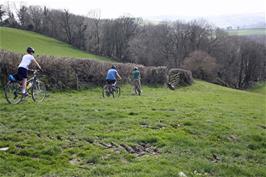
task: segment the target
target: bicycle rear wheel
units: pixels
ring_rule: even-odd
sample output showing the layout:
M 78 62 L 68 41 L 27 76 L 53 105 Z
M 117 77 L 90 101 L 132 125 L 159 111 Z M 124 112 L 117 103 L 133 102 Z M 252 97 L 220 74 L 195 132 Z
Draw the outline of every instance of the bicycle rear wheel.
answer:
M 21 88 L 19 83 L 17 82 L 8 82 L 4 88 L 5 97 L 8 103 L 12 104 L 16 104 L 20 103 L 23 97 L 21 92 Z
M 33 101 L 37 102 L 41 102 L 45 99 L 46 95 L 46 88 L 45 84 L 41 81 L 40 80 L 36 80 L 33 84 L 31 89 L 32 97 Z

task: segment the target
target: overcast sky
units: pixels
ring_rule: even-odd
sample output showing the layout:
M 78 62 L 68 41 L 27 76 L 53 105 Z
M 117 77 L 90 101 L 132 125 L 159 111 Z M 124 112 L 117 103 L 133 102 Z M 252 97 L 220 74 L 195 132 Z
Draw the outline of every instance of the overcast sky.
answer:
M 120 16 L 129 14 L 134 17 L 143 17 L 162 16 L 166 15 L 200 17 L 218 15 L 227 15 L 247 13 L 266 12 L 266 0 L 22 0 L 13 0 L 12 2 L 16 2 L 16 4 L 35 5 L 48 6 L 46 7 L 57 9 L 67 9 L 74 14 L 87 15 L 90 10 L 95 9 L 99 9 L 101 12 L 101 18 L 116 18 Z M 6 3 L 6 0 L 0 0 L 1 4 Z

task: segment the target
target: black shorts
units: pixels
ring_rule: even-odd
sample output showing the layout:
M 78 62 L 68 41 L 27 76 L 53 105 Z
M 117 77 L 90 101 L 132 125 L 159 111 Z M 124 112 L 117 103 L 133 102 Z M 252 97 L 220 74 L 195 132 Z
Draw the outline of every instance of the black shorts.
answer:
M 117 80 L 106 80 L 107 84 L 114 84 L 116 81 Z
M 27 76 L 28 74 L 28 70 L 26 68 L 20 67 L 19 66 L 17 74 L 16 74 L 13 76 L 17 79 L 15 80 L 21 81 L 23 79 L 29 77 Z

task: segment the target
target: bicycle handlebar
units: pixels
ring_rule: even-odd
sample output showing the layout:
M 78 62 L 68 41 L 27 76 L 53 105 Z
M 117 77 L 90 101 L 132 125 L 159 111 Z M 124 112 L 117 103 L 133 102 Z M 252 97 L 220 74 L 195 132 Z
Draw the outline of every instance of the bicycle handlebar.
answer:
M 28 69 L 28 71 L 33 72 L 35 74 L 39 72 L 43 72 L 43 70 L 39 69 Z

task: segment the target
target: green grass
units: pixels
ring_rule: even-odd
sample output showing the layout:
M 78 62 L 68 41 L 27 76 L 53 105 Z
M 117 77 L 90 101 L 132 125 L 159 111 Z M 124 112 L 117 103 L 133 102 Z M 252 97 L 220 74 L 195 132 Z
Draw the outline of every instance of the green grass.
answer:
M 266 28 L 256 28 L 252 29 L 247 29 L 231 30 L 227 30 L 227 32 L 231 35 L 247 36 L 254 35 L 266 36 Z
M 83 51 L 74 48 L 70 45 L 46 36 L 36 33 L 17 29 L 4 27 L 0 27 L 0 49 L 3 49 L 14 52 L 25 53 L 25 51 L 28 46 L 32 46 L 36 51 L 36 55 L 46 55 L 62 57 L 84 58 L 88 58 L 103 61 L 113 61 L 109 58 L 103 57 L 87 53 Z
M 3 96 L 0 96 L 0 147 L 9 147 L 8 151 L 0 151 L 0 170 L 2 176 L 111 176 L 115 177 L 156 176 L 178 176 L 178 172 L 183 172 L 188 176 L 222 176 L 227 177 L 234 176 L 266 176 L 266 122 L 265 117 L 266 95 L 251 92 L 234 90 L 203 82 L 197 81 L 191 86 L 178 89 L 174 91 L 161 87 L 144 87 L 142 97 L 130 95 L 131 88 L 127 85 L 122 87 L 122 95 L 119 99 L 107 98 L 101 98 L 100 88 L 93 88 L 81 91 L 50 92 L 48 98 L 41 104 L 34 104 L 30 98 L 18 105 L 8 105 Z M 147 148 L 143 156 L 127 152 L 123 146 L 133 147 L 147 144 Z M 109 145 L 112 141 L 116 145 Z
M 255 93 L 263 94 L 266 95 L 266 82 L 261 82 L 259 83 L 258 83 L 252 88 L 249 89 L 247 90 Z

